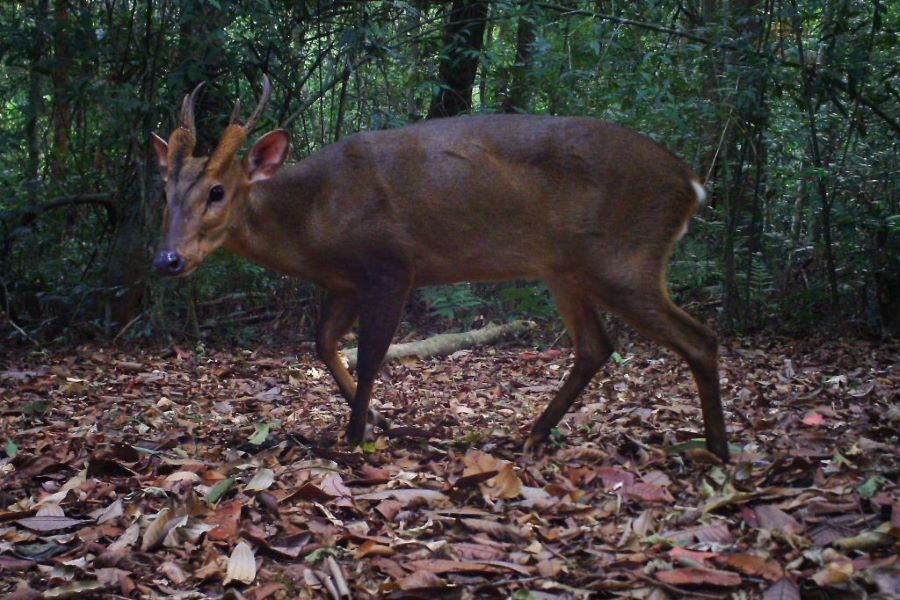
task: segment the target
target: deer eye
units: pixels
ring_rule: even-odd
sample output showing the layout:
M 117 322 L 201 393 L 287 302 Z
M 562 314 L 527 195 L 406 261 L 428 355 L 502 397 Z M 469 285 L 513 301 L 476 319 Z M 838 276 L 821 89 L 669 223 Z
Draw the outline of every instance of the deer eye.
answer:
M 224 189 L 221 185 L 217 185 L 210 188 L 208 200 L 211 204 L 212 203 L 218 202 L 224 199 L 225 193 Z

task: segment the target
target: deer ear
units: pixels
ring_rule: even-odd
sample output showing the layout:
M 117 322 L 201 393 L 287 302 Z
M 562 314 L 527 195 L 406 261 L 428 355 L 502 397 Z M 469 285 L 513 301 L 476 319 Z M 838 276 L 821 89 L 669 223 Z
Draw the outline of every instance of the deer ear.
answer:
M 286 158 L 289 150 L 289 137 L 286 131 L 279 129 L 268 133 L 258 140 L 245 159 L 245 165 L 253 182 L 267 179 L 274 175 Z
M 168 167 L 168 146 L 167 142 L 154 133 L 151 133 L 151 140 L 157 156 L 159 168 L 163 181 L 167 181 Z

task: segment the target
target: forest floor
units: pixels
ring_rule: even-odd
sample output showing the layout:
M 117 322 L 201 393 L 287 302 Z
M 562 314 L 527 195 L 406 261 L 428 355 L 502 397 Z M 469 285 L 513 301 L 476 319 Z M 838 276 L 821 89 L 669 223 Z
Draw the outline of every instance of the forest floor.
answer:
M 228 351 L 178 348 L 124 351 L 91 347 L 37 352 L 0 350 L 0 594 L 15 598 L 141 597 L 152 598 L 517 598 L 888 598 L 900 595 L 900 402 L 900 345 L 831 339 L 797 340 L 758 336 L 723 344 L 721 374 L 733 454 L 733 463 L 724 466 L 697 441 L 702 420 L 691 374 L 673 355 L 643 342 L 627 343 L 588 389 L 544 452 L 526 459 L 520 451 L 527 432 L 572 362 L 568 348 L 537 351 L 514 344 L 460 351 L 447 358 L 387 364 L 375 392 L 382 412 L 396 428 L 353 452 L 341 441 L 347 410 L 330 377 L 311 352 L 273 348 Z

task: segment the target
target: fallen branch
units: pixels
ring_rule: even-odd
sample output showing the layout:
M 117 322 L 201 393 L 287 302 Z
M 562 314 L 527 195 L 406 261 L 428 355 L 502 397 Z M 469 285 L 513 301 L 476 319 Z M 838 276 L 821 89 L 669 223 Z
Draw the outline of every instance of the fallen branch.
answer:
M 441 334 L 419 341 L 391 345 L 385 357 L 385 361 L 414 357 L 421 359 L 436 356 L 446 356 L 458 350 L 492 343 L 502 338 L 526 331 L 535 327 L 534 322 L 519 320 L 507 324 L 497 325 L 492 324 L 483 328 L 466 332 Z M 357 348 L 352 348 L 343 351 L 350 368 L 355 368 L 357 359 Z

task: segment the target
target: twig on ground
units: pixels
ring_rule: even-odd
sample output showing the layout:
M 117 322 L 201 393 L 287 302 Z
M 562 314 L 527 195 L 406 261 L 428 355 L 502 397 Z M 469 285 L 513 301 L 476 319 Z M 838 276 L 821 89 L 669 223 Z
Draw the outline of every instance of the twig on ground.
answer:
M 126 325 L 122 327 L 113 339 L 112 342 L 114 345 L 122 335 L 135 323 L 147 314 L 149 309 L 143 311 L 129 321 Z
M 340 597 L 350 597 L 351 593 L 348 584 L 339 565 L 331 555 L 326 558 L 326 563 L 336 584 L 338 593 L 339 593 Z

